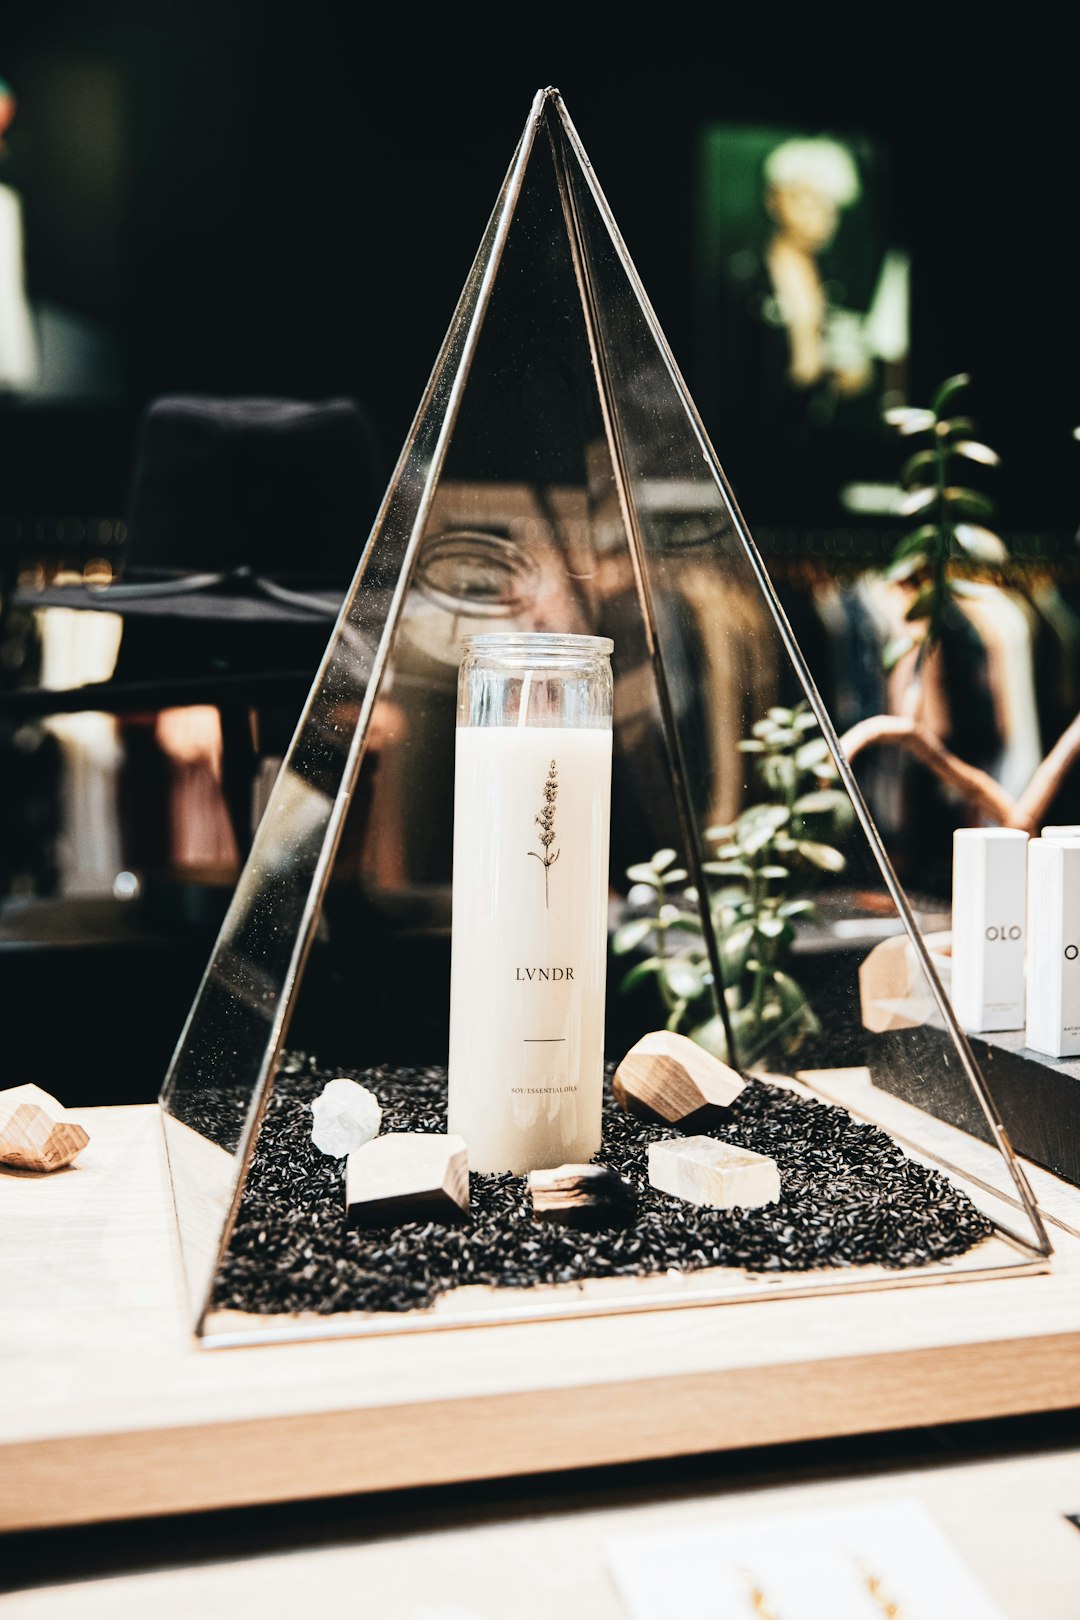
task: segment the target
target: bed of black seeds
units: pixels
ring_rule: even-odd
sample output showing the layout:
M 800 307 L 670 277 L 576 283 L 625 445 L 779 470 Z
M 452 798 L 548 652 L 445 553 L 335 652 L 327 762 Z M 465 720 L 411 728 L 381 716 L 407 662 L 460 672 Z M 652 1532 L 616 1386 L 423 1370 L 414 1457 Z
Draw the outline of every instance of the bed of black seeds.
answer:
M 429 1306 L 440 1292 L 468 1283 L 520 1288 L 597 1278 L 727 1266 L 769 1273 L 874 1264 L 899 1270 L 961 1255 L 989 1234 L 992 1225 L 943 1174 L 910 1161 L 883 1131 L 852 1119 L 842 1108 L 802 1098 L 765 1082 L 751 1081 L 737 1103 L 732 1123 L 713 1134 L 775 1158 L 781 1174 L 782 1200 L 746 1213 L 699 1208 L 650 1189 L 647 1174 L 647 1144 L 678 1133 L 645 1125 L 620 1110 L 606 1085 L 601 1161 L 615 1168 L 638 1193 L 637 1219 L 627 1227 L 587 1233 L 531 1220 L 525 1177 L 472 1174 L 470 1214 L 459 1224 L 416 1222 L 378 1231 L 351 1229 L 344 1224 L 344 1159 L 327 1158 L 312 1145 L 310 1103 L 328 1079 L 343 1073 L 376 1092 L 383 1109 L 383 1130 L 445 1131 L 446 1069 L 321 1070 L 314 1059 L 293 1053 L 283 1061 L 260 1135 L 233 1236 L 216 1285 L 215 1305 L 250 1312 L 406 1311 Z

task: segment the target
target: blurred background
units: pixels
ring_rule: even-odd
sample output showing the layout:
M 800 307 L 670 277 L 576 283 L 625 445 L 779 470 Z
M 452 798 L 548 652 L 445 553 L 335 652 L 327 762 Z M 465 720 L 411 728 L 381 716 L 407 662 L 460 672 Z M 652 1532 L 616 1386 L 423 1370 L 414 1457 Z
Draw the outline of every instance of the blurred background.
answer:
M 803 19 L 785 36 L 766 23 L 705 23 L 693 37 L 617 40 L 532 25 L 512 46 L 480 16 L 440 38 L 398 22 L 345 23 L 318 6 L 50 4 L 5 15 L 0 36 L 0 988 L 7 1084 L 33 1079 L 75 1104 L 155 1097 L 267 791 L 427 379 L 537 87 L 557 84 L 840 729 L 899 701 L 883 682 L 881 574 L 905 525 L 896 483 L 904 452 L 883 413 L 927 402 L 946 376 L 971 375 L 963 407 L 1002 460 L 981 482 L 1011 558 L 995 623 L 981 623 L 979 659 L 958 636 L 940 733 L 1015 795 L 1080 705 L 1080 446 L 1071 208 L 1077 137 L 1040 40 L 1021 38 L 999 54 L 945 33 L 872 45 Z M 181 397 L 348 410 L 348 469 L 236 521 L 221 541 L 222 481 L 202 514 L 193 482 L 184 526 L 146 520 L 147 418 L 156 401 Z M 950 833 L 965 811 L 908 761 L 869 755 L 863 781 L 902 879 L 931 905 L 948 903 Z M 98 612 L 63 605 L 65 588 L 223 573 L 184 607 Z M 1080 821 L 1072 772 L 1049 819 Z M 270 582 L 254 613 L 243 570 Z M 92 710 L 79 692 L 102 682 Z

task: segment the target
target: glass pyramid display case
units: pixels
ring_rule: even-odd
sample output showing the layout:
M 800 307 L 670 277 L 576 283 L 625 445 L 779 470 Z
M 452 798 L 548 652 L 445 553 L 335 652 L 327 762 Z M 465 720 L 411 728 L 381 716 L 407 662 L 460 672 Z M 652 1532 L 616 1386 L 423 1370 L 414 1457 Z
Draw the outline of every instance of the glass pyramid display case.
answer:
M 535 100 L 173 1057 L 160 1100 L 192 1320 L 203 1344 L 380 1332 L 909 1285 L 1046 1270 L 1051 1249 L 1037 1208 L 764 566 L 557 90 Z M 610 638 L 614 694 L 603 1162 L 637 1178 L 638 1209 L 617 1231 L 569 1232 L 532 1220 L 523 1177 L 473 1175 L 472 1208 L 452 1228 L 426 1218 L 370 1231 L 345 1224 L 344 1161 L 311 1146 L 312 1102 L 330 1076 L 352 1076 L 380 1098 L 383 1130 L 446 1131 L 456 692 L 464 639 L 488 630 Z M 648 1141 L 674 1134 L 630 1123 L 610 1094 L 611 1072 L 642 1035 L 666 1027 L 740 1071 L 748 1087 L 722 1137 L 776 1152 L 783 1194 L 768 1210 L 680 1210 L 639 1171 Z

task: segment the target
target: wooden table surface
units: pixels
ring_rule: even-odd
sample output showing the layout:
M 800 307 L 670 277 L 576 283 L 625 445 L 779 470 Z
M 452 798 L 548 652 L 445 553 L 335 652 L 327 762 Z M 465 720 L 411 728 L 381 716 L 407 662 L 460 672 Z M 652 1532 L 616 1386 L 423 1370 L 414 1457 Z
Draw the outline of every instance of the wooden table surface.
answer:
M 157 1108 L 73 1110 L 92 1143 L 71 1170 L 37 1178 L 0 1172 L 0 1364 L 0 1529 L 47 1526 L 484 1479 L 1080 1407 L 1080 1238 L 1054 1225 L 1055 1256 L 1050 1274 L 816 1299 L 792 1299 L 362 1339 L 209 1350 L 194 1343 L 187 1323 Z M 1080 1191 L 1036 1177 L 1061 1220 L 1080 1228 Z
M 6 1536 L 0 1574 L 0 1616 L 29 1620 L 232 1620 L 254 1613 L 267 1620 L 322 1614 L 371 1615 L 390 1620 L 631 1620 L 613 1577 L 611 1539 L 752 1525 L 763 1516 L 918 1504 L 930 1517 L 950 1548 L 1008 1620 L 1075 1620 L 1080 1610 L 1080 1532 L 1069 1516 L 1080 1512 L 1080 1425 L 1068 1424 L 1072 1444 L 1017 1447 L 1015 1433 L 1000 1438 L 1005 1454 L 985 1455 L 1009 1420 L 980 1428 L 979 1443 L 954 1455 L 957 1432 L 936 1430 L 911 1446 L 851 1442 L 708 1459 L 505 1484 L 262 1508 L 243 1512 Z M 905 1609 L 899 1620 L 922 1620 Z M 684 1611 L 672 1620 L 698 1620 Z

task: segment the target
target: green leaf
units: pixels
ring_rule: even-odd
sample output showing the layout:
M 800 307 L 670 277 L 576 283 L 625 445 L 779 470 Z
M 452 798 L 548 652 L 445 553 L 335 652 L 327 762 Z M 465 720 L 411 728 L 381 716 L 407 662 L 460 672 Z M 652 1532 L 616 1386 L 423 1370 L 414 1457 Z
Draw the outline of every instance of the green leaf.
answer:
M 654 925 L 653 920 L 649 918 L 639 918 L 624 923 L 617 928 L 612 938 L 612 950 L 615 955 L 624 955 L 631 951 L 649 935 Z
M 943 438 L 970 437 L 975 431 L 975 423 L 970 417 L 963 416 L 954 418 L 939 420 L 935 428 L 936 437 Z
M 951 512 L 975 518 L 987 518 L 992 516 L 995 510 L 994 502 L 982 492 L 959 486 L 947 486 L 944 491 L 944 498 Z
M 735 914 L 746 908 L 749 902 L 745 887 L 734 885 L 727 885 L 722 888 L 713 892 L 710 898 L 714 915 L 718 910 Z
M 775 992 L 783 1012 L 787 1017 L 798 1011 L 807 1005 L 807 997 L 802 988 L 792 976 L 784 972 L 778 970 L 773 973 L 771 987 Z
M 999 466 L 1001 457 L 992 448 L 981 442 L 969 439 L 958 439 L 951 443 L 950 452 L 964 457 L 974 462 L 988 466 Z
M 680 883 L 685 882 L 688 876 L 687 871 L 681 868 L 676 868 L 664 873 L 666 883 Z
M 718 942 L 719 953 L 726 978 L 735 979 L 745 971 L 746 961 L 754 937 L 754 928 L 752 922 L 740 922 L 728 931 Z
M 767 738 L 775 729 L 775 723 L 771 720 L 765 719 L 755 723 L 751 728 L 752 737 L 759 738 Z
M 666 1030 L 674 1032 L 678 1030 L 686 1011 L 687 1004 L 686 1000 L 678 1000 L 670 1013 L 665 1025 Z
M 800 841 L 798 845 L 799 853 L 813 865 L 822 870 L 837 873 L 844 870 L 846 861 L 842 853 L 831 846 L 813 841 Z
M 762 777 L 765 785 L 775 792 L 786 794 L 787 789 L 794 786 L 796 765 L 792 757 L 787 755 L 777 755 L 766 761 L 762 767 Z
M 781 938 L 785 933 L 790 933 L 790 929 L 783 918 L 776 915 L 766 915 L 759 918 L 757 925 L 757 931 L 767 939 L 773 940 Z
M 729 825 L 723 826 L 716 825 L 706 828 L 704 836 L 711 841 L 716 841 L 722 839 L 730 839 L 734 829 L 733 823 Z
M 752 830 L 756 831 L 764 828 L 769 832 L 775 831 L 786 824 L 790 818 L 790 813 L 785 805 L 756 804 L 747 808 L 740 816 L 736 824 L 740 836 Z
M 832 756 L 826 739 L 820 735 L 811 739 L 797 750 L 794 756 L 795 765 L 801 770 L 806 771 L 814 769 L 819 763 L 831 762 Z
M 719 1015 L 715 1015 L 704 1023 L 689 1030 L 690 1039 L 721 1061 L 731 1063 L 724 1024 Z
M 697 933 L 701 933 L 701 921 L 699 916 L 681 912 L 666 924 L 667 931 L 681 931 Z
M 738 742 L 736 746 L 739 751 L 746 753 L 760 753 L 764 752 L 764 743 L 757 739 L 743 739 Z
M 655 974 L 660 964 L 660 957 L 653 956 L 636 964 L 625 974 L 619 985 L 619 993 L 628 993 L 647 978 Z
M 795 718 L 794 727 L 798 732 L 803 733 L 817 729 L 818 725 L 817 716 L 812 712 L 807 710 L 799 713 Z
M 940 532 L 937 524 L 927 523 L 920 526 L 903 537 L 894 548 L 892 555 L 893 559 L 897 560 L 912 553 L 925 551 L 929 547 L 933 547 L 939 539 Z
M 768 864 L 757 869 L 757 876 L 768 881 L 784 881 L 790 876 L 790 871 L 787 867 L 775 864 Z
M 883 571 L 883 578 L 889 581 L 901 583 L 931 565 L 925 553 L 919 552 L 913 552 L 907 556 L 894 561 Z
M 703 871 L 710 876 L 717 876 L 732 877 L 736 876 L 749 877 L 751 869 L 746 863 L 734 861 L 703 862 Z
M 695 998 L 701 994 L 705 987 L 701 970 L 694 964 L 684 958 L 671 958 L 661 963 L 660 973 L 672 995 L 685 1002 Z
M 930 618 L 938 601 L 938 593 L 935 585 L 931 583 L 920 589 L 909 606 L 904 616 L 907 621 L 912 622 Z
M 753 927 L 752 921 L 736 919 L 720 930 L 717 935 L 718 943 L 722 946 L 731 945 L 733 949 L 738 950 L 748 943 L 752 935 Z
M 961 373 L 949 377 L 939 386 L 930 403 L 930 409 L 933 413 L 935 418 L 940 418 L 944 409 L 955 396 L 969 386 L 971 381 L 969 374 Z
M 789 726 L 794 718 L 794 712 L 790 709 L 778 706 L 771 706 L 766 712 L 768 718 L 781 725 Z
M 659 885 L 657 876 L 651 865 L 641 863 L 626 869 L 626 876 L 634 882 L 649 884 L 656 889 Z
M 905 461 L 900 471 L 900 481 L 906 488 L 917 482 L 922 473 L 931 471 L 937 466 L 937 454 L 933 448 L 927 448 L 917 452 Z
M 916 645 L 915 639 L 909 635 L 901 635 L 890 640 L 886 645 L 882 654 L 882 666 L 886 673 L 892 670 L 900 660 L 910 652 Z
M 743 852 L 748 858 L 758 854 L 771 842 L 773 835 L 773 829 L 766 825 L 748 830 L 741 840 Z
M 978 561 L 998 566 L 1008 561 L 1008 550 L 1003 540 L 992 531 L 982 526 L 971 524 L 957 524 L 952 532 L 957 543 L 968 556 Z
M 794 813 L 801 816 L 825 814 L 844 814 L 852 808 L 847 794 L 835 789 L 822 789 L 803 795 L 795 801 L 792 807 Z
M 655 872 L 662 873 L 676 857 L 676 850 L 668 848 L 657 851 L 651 858 L 650 865 Z
M 932 507 L 937 499 L 938 493 L 935 487 L 917 487 L 908 491 L 898 503 L 896 509 L 899 515 L 907 517 L 915 515 Z
M 905 436 L 928 430 L 934 426 L 935 416 L 931 410 L 908 406 L 897 406 L 884 411 L 884 421 Z
M 810 920 L 817 918 L 817 909 L 812 901 L 803 898 L 783 902 L 778 908 L 778 915 L 790 918 L 800 916 Z

